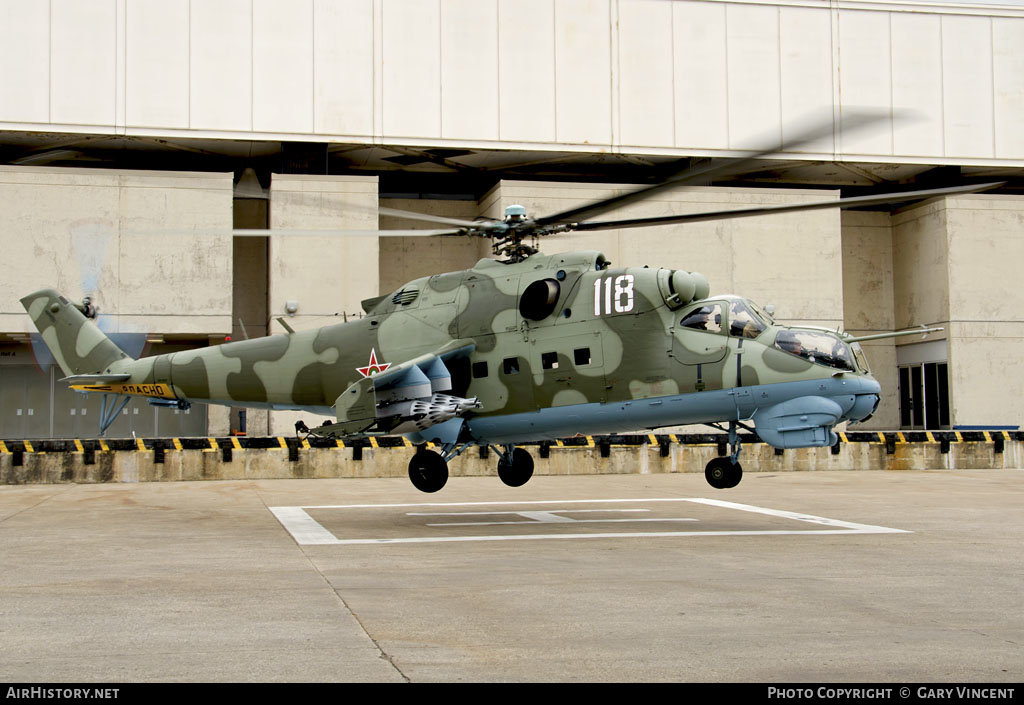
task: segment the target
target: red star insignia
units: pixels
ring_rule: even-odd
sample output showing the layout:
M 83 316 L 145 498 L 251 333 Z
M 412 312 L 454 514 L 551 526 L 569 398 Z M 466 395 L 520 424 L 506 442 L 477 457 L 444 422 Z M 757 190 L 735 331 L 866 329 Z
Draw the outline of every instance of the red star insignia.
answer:
M 364 377 L 368 377 L 386 371 L 391 365 L 391 363 L 381 362 L 379 363 L 376 358 L 375 349 L 371 349 L 371 353 L 368 365 L 364 367 L 356 368 L 359 373 Z

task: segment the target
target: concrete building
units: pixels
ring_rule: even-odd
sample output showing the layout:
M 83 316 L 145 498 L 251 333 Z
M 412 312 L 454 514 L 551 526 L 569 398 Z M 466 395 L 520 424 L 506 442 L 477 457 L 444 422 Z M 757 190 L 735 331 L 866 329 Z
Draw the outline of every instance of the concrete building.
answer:
M 1019 426 L 1024 418 L 1024 298 L 1014 280 L 1024 255 L 1024 7 L 974 4 L 816 0 L 56 0 L 5 0 L 0 7 L 0 244 L 6 265 L 0 284 L 0 438 L 95 436 L 100 399 L 65 391 L 50 359 L 31 343 L 31 325 L 17 299 L 51 284 L 75 299 L 91 296 L 104 326 L 144 352 L 155 353 L 280 332 L 274 319 L 284 316 L 293 328 L 312 327 L 360 313 L 360 302 L 423 274 L 464 268 L 490 253 L 486 241 L 449 238 L 272 234 L 274 230 L 370 230 L 430 226 L 377 213 L 381 206 L 461 218 L 496 217 L 513 202 L 539 215 L 612 194 L 696 163 L 789 141 L 811 122 L 832 124 L 826 135 L 695 188 L 663 194 L 614 214 L 624 217 L 722 209 L 986 181 L 1008 181 L 989 193 L 870 210 L 830 211 L 554 237 L 541 242 L 542 250 L 601 249 L 617 265 L 648 264 L 699 270 L 708 276 L 713 293 L 739 293 L 775 307 L 780 320 L 872 333 L 925 324 L 946 329 L 925 341 L 906 337 L 865 344 L 886 395 L 870 429 Z M 107 435 L 205 435 L 239 429 L 239 411 L 196 405 L 186 414 L 135 402 L 126 409 Z M 249 411 L 248 433 L 290 433 L 296 414 Z M 851 116 L 864 107 L 892 115 L 869 130 L 856 130 Z M 266 237 L 233 237 L 233 228 L 271 229 Z

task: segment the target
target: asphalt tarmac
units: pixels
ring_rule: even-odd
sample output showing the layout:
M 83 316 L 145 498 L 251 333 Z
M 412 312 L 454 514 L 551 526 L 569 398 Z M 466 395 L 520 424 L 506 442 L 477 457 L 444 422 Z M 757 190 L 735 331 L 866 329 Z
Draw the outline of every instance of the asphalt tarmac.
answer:
M 749 473 L 735 490 L 713 491 L 698 474 L 536 477 L 520 489 L 507 488 L 495 478 L 454 478 L 436 495 L 421 494 L 402 479 L 282 480 L 0 487 L 0 681 L 31 683 L 182 681 L 351 681 L 396 682 L 470 681 L 953 682 L 1019 682 L 1024 679 L 1024 551 L 1024 470 Z

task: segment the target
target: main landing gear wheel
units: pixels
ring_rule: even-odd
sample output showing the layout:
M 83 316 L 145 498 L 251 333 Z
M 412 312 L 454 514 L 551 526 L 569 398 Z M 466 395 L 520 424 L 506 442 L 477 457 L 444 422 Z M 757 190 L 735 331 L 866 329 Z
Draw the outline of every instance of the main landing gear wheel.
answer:
M 437 492 L 444 487 L 448 478 L 448 467 L 446 461 L 437 453 L 424 448 L 417 451 L 409 462 L 408 470 L 410 479 L 415 487 L 422 492 L 429 493 Z
M 512 458 L 510 463 L 503 458 L 499 460 L 497 469 L 500 480 L 508 486 L 519 487 L 525 484 L 532 476 L 534 468 L 534 463 L 530 454 L 522 448 L 515 448 L 511 453 L 505 456 Z
M 742 466 L 737 462 L 735 464 L 729 456 L 713 458 L 707 465 L 705 472 L 706 479 L 709 484 L 716 489 L 727 489 L 732 488 L 739 484 L 742 477 Z

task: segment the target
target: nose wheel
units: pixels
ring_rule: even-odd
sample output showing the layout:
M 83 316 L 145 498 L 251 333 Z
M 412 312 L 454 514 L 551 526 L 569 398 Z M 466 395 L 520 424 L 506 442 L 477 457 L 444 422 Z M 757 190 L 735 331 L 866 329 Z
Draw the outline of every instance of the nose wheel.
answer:
M 707 465 L 705 471 L 706 480 L 714 489 L 727 489 L 732 488 L 739 484 L 742 477 L 742 466 L 737 462 L 733 462 L 732 458 L 728 456 L 713 458 Z
M 408 471 L 411 482 L 419 490 L 426 493 L 434 493 L 443 488 L 448 479 L 448 468 L 447 463 L 441 455 L 425 448 L 419 448 L 409 462 Z
M 742 478 L 742 467 L 738 461 L 741 448 L 741 444 L 738 434 L 737 428 L 740 424 L 735 421 L 730 421 L 729 430 L 729 442 L 732 453 L 728 456 L 717 457 L 713 459 L 706 465 L 705 476 L 708 483 L 715 489 L 729 489 L 738 485 Z

